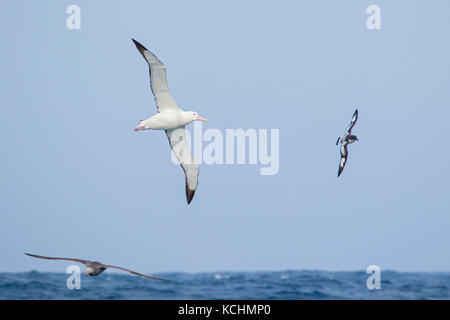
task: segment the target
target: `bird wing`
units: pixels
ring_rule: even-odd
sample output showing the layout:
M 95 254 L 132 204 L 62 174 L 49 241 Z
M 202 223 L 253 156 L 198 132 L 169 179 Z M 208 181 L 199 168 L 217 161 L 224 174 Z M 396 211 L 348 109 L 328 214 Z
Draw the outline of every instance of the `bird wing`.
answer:
M 150 279 L 156 280 L 167 281 L 171 281 L 169 280 L 168 280 L 160 278 L 150 276 L 140 273 L 127 269 L 122 267 L 110 265 L 102 265 L 107 268 L 111 268 L 120 270 L 128 272 L 135 275 Z
M 353 115 L 351 122 L 347 128 L 346 131 L 346 135 L 351 134 L 351 131 L 355 124 L 356 124 L 358 117 L 358 110 L 356 109 Z
M 61 260 L 72 261 L 77 262 L 82 264 L 86 264 L 92 261 L 79 259 L 72 258 L 68 258 L 52 257 L 42 256 L 28 253 L 24 253 L 27 255 L 33 257 L 42 259 L 55 260 Z
M 341 157 L 339 165 L 338 176 L 338 178 L 341 174 L 344 168 L 347 161 L 348 155 L 348 153 L 347 144 L 343 144 L 341 147 L 340 151 Z
M 175 155 L 184 171 L 185 175 L 185 180 L 186 196 L 188 204 L 192 201 L 198 184 L 199 166 L 195 161 L 186 141 L 185 128 L 184 126 L 179 128 L 174 129 L 166 130 L 166 134 L 169 140 L 170 145 Z
M 167 80 L 166 68 L 162 62 L 151 52 L 142 45 L 136 40 L 132 39 L 137 48 L 141 54 L 147 62 L 149 66 L 150 77 L 150 81 L 151 89 L 155 98 L 156 104 L 159 113 L 165 110 L 180 110 L 170 92 L 168 87 Z

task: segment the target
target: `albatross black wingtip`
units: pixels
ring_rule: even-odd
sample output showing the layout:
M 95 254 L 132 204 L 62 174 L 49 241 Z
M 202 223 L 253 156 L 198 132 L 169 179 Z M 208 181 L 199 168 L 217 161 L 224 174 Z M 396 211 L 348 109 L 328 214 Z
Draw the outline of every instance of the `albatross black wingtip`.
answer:
M 190 189 L 186 187 L 186 197 L 188 205 L 190 204 L 194 196 L 195 192 L 195 190 L 190 190 Z
M 136 40 L 132 38 L 132 40 L 137 48 L 141 53 L 145 50 L 147 50 L 143 45 Z

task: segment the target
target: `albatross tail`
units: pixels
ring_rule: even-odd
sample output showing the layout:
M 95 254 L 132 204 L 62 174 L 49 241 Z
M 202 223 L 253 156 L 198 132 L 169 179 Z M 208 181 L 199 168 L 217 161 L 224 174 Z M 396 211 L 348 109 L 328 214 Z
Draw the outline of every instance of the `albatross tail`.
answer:
M 137 125 L 137 127 L 133 130 L 136 131 L 143 130 L 145 129 L 145 125 L 144 121 L 146 120 L 140 120 Z

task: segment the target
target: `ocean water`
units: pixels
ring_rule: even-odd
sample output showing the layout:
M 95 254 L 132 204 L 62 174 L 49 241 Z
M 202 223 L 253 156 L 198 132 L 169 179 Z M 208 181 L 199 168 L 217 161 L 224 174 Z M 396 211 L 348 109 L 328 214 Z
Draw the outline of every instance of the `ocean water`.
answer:
M 81 289 L 68 290 L 66 283 L 69 274 L 30 271 L 22 273 L 0 273 L 0 299 L 450 299 L 450 273 L 407 273 L 391 271 L 381 272 L 381 289 L 369 290 L 365 283 L 369 275 L 365 271 L 351 272 L 301 271 L 188 273 L 168 273 L 154 274 L 157 276 L 172 280 L 172 282 L 160 282 L 125 274 L 118 274 L 107 271 L 96 277 L 81 276 Z

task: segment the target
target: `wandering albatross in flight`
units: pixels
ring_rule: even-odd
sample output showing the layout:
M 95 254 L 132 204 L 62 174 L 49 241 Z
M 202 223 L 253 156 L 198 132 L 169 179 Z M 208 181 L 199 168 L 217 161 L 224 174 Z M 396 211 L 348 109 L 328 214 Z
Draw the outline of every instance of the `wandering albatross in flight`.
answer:
M 187 202 L 189 205 L 194 196 L 198 184 L 199 166 L 195 161 L 193 156 L 186 142 L 185 130 L 185 126 L 194 120 L 204 121 L 208 120 L 201 117 L 194 111 L 185 111 L 178 107 L 168 88 L 166 71 L 166 67 L 156 56 L 137 41 L 132 39 L 138 50 L 147 62 L 149 66 L 150 76 L 150 84 L 156 103 L 158 113 L 148 119 L 139 121 L 135 131 L 150 129 L 157 130 L 165 130 L 167 136 L 171 147 L 185 173 L 185 185 Z
M 25 253 L 26 255 L 37 258 L 41 259 L 54 260 L 62 260 L 71 261 L 79 263 L 86 265 L 86 273 L 85 271 L 86 276 L 96 276 L 100 274 L 108 268 L 116 269 L 128 272 L 135 275 L 146 278 L 156 280 L 167 281 L 171 281 L 166 279 L 158 278 L 154 277 L 143 274 L 121 267 L 110 265 L 105 265 L 99 262 L 81 259 L 69 258 L 51 257 L 43 256 L 27 253 Z
M 344 168 L 347 161 L 348 155 L 348 149 L 347 145 L 353 143 L 358 140 L 357 136 L 352 134 L 351 132 L 358 118 L 358 110 L 356 109 L 353 115 L 351 122 L 347 128 L 345 132 L 344 137 L 339 137 L 337 140 L 336 145 L 341 144 L 340 153 L 341 157 L 339 165 L 338 173 L 338 177 L 340 176 Z

